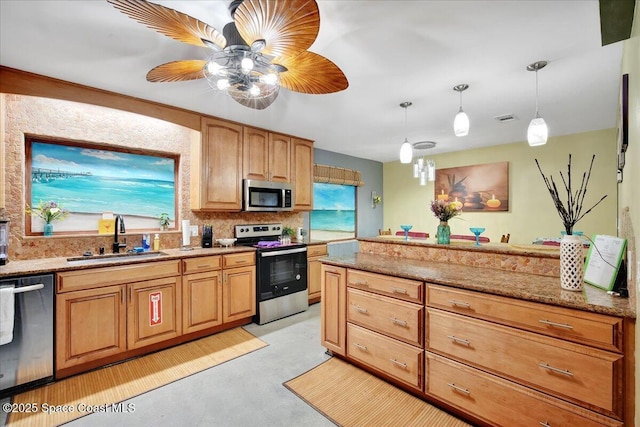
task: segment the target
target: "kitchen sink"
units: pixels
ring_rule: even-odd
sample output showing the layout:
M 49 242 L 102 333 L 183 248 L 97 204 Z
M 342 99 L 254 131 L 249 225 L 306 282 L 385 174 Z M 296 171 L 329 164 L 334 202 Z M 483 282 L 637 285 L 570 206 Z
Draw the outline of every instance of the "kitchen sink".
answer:
M 145 259 L 166 256 L 166 253 L 154 251 L 155 252 L 130 252 L 118 254 L 95 255 L 85 256 L 80 256 L 67 258 L 67 263 L 74 265 L 97 264 L 111 262 L 125 262 L 140 259 Z

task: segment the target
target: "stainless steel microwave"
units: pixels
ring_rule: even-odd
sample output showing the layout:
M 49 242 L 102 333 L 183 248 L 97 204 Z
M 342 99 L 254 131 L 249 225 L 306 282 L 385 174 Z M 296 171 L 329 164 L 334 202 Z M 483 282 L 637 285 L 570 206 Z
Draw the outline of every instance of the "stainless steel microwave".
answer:
M 264 181 L 245 179 L 243 182 L 243 211 L 293 211 L 293 185 L 289 183 Z

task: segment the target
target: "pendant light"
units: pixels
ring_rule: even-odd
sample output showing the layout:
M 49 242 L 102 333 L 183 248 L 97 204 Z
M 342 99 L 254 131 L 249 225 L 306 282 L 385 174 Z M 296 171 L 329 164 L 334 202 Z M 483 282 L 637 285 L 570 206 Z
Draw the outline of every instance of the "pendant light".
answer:
M 426 186 L 427 182 L 431 182 L 435 181 L 435 176 L 436 168 L 435 161 L 431 159 L 425 159 L 423 156 L 416 158 L 413 164 L 413 178 L 419 178 L 419 185 Z M 436 146 L 436 142 L 430 141 L 425 141 L 421 142 L 413 143 L 413 150 L 417 151 L 421 150 L 434 148 Z
M 453 90 L 459 92 L 460 96 L 460 104 L 459 111 L 456 115 L 454 121 L 454 132 L 457 137 L 460 137 L 468 135 L 470 125 L 468 115 L 462 110 L 462 92 L 470 87 L 466 84 L 460 84 L 453 87 Z
M 412 147 L 408 140 L 406 136 L 405 139 L 401 147 L 400 152 L 400 163 L 405 164 L 411 163 L 412 159 Z M 407 121 L 407 108 L 413 104 L 407 101 L 400 104 L 400 105 L 405 111 L 405 133 L 406 135 Z
M 543 118 L 539 116 L 538 105 L 538 78 L 537 74 L 539 70 L 543 68 L 547 65 L 547 61 L 537 61 L 527 66 L 527 71 L 535 71 L 536 79 L 536 111 L 535 116 L 531 121 L 528 128 L 527 139 L 529 146 L 537 146 L 546 144 L 548 137 L 548 128 Z

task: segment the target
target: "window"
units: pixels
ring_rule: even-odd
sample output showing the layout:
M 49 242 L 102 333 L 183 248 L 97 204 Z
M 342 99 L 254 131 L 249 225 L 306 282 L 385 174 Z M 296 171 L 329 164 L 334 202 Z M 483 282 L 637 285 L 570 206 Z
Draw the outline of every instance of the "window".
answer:
M 35 208 L 42 201 L 54 201 L 71 212 L 68 218 L 54 222 L 55 232 L 96 233 L 99 229 L 98 224 L 105 212 L 124 215 L 128 230 L 158 229 L 160 214 L 167 213 L 172 220 L 176 221 L 176 200 L 177 155 L 130 150 L 109 146 L 77 142 L 50 141 L 40 138 L 28 137 L 26 141 L 26 202 Z M 44 222 L 36 216 L 27 216 L 26 235 L 38 234 L 43 231 Z
M 355 237 L 356 224 L 356 187 L 351 185 L 344 185 L 321 183 L 314 183 L 314 209 L 310 214 L 310 239 L 323 241 L 330 240 L 353 238 Z

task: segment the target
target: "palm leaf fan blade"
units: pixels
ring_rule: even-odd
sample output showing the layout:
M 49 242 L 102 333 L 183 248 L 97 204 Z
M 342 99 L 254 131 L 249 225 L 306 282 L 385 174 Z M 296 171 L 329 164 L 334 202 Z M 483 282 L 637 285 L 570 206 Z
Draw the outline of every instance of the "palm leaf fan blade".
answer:
M 202 47 L 211 47 L 201 40 L 208 40 L 221 49 L 225 47 L 226 43 L 226 39 L 219 31 L 205 23 L 185 14 L 170 8 L 140 0 L 107 0 L 112 5 L 126 15 L 140 23 L 169 37 L 181 42 Z
M 262 39 L 266 41 L 266 45 L 262 52 L 267 55 L 283 57 L 295 55 L 299 52 L 308 49 L 316 40 L 320 26 L 320 16 L 316 0 L 244 0 L 235 11 L 234 18 L 238 31 L 246 42 L 250 44 L 256 40 Z
M 194 80 L 204 78 L 203 67 L 206 67 L 207 61 L 203 60 L 182 60 L 180 61 L 174 61 L 157 66 L 148 72 L 146 78 L 150 82 L 173 82 Z
M 289 57 L 275 58 L 272 62 L 284 66 L 289 70 L 280 74 L 280 82 L 281 86 L 293 91 L 301 93 L 314 94 L 324 94 L 338 92 L 347 89 L 349 84 L 347 78 L 337 65 L 328 59 L 320 55 L 308 51 L 304 51 L 294 57 Z

